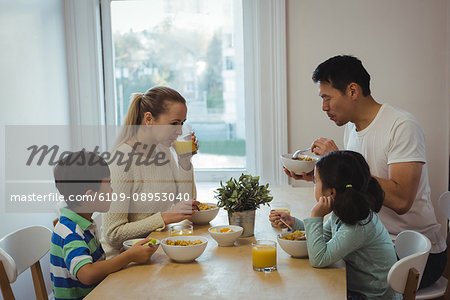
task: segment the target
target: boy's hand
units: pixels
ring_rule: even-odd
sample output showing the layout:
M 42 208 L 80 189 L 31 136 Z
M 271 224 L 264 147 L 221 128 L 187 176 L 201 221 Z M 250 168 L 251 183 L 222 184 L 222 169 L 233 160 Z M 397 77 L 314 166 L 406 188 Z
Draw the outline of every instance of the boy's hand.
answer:
M 331 205 L 333 200 L 332 196 L 321 196 L 319 199 L 318 203 L 313 207 L 311 213 L 311 217 L 323 217 L 328 214 L 332 211 Z
M 144 263 L 148 261 L 155 251 L 156 251 L 157 247 L 151 243 L 147 245 L 143 245 L 151 241 L 152 238 L 147 237 L 147 238 L 134 244 L 131 248 L 127 250 L 127 252 L 131 259 L 131 261 L 139 263 Z
M 277 211 L 273 210 L 272 209 L 269 216 L 269 220 L 274 223 L 274 224 L 283 228 L 284 228 L 288 227 L 279 219 L 281 219 L 287 223 L 287 224 L 293 228 L 295 223 L 295 218 L 284 212 Z

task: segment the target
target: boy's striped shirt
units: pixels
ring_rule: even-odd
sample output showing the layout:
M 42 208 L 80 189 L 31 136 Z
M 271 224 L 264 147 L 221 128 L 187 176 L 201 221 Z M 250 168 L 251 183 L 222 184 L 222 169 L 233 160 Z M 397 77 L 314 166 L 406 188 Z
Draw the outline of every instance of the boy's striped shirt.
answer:
M 50 270 L 55 299 L 81 299 L 89 293 L 96 285 L 84 285 L 77 279 L 76 275 L 79 269 L 86 264 L 105 259 L 105 255 L 100 243 L 96 236 L 96 228 L 95 223 L 89 221 L 67 208 L 61 208 L 61 216 L 54 230 L 51 241 L 50 258 Z

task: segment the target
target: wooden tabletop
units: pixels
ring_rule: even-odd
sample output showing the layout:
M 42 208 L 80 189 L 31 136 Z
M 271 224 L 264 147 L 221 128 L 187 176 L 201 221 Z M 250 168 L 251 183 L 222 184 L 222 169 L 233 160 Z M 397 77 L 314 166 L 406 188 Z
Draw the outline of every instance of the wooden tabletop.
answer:
M 233 247 L 219 247 L 214 239 L 208 233 L 208 228 L 215 225 L 228 225 L 227 212 L 221 209 L 217 217 L 208 225 L 198 226 L 194 225 L 194 235 L 200 235 L 208 238 L 208 244 L 203 254 L 192 263 L 177 263 L 170 260 L 165 254 L 161 246 L 157 250 L 147 265 L 131 265 L 118 272 L 111 274 L 88 295 L 85 299 L 171 299 L 182 298 L 229 299 L 237 297 L 244 299 L 282 299 L 286 297 L 290 298 L 311 299 L 346 299 L 346 283 L 345 266 L 342 261 L 329 268 L 317 269 L 311 267 L 308 260 L 292 258 L 277 245 L 277 266 L 278 270 L 271 273 L 257 272 L 252 269 L 251 243 L 257 239 L 270 239 L 276 241 L 276 235 L 281 231 L 272 227 L 268 219 L 270 207 L 264 206 L 256 212 L 255 236 L 248 238 L 239 238 Z M 291 214 L 300 218 L 308 217 L 311 209 L 315 202 L 312 188 L 300 188 L 284 187 L 282 188 L 271 188 L 274 198 L 273 202 L 283 201 L 290 204 Z M 212 197 L 212 190 L 207 190 L 199 193 L 198 200 L 202 202 L 216 202 Z M 160 240 L 168 236 L 168 231 L 154 232 L 152 236 Z

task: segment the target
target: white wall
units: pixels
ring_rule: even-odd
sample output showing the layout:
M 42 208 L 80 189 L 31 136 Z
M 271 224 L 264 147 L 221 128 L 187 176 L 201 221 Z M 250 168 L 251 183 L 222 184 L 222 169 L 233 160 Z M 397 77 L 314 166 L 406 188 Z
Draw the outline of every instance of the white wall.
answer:
M 0 141 L 5 141 L 5 125 L 69 125 L 69 115 L 64 28 L 64 2 L 60 0 L 0 0 L 0 81 L 1 85 L 0 94 L 1 108 L 0 112 L 1 120 Z M 25 226 L 37 224 L 52 228 L 52 220 L 57 216 L 53 214 L 14 214 L 5 212 L 4 202 L 5 196 L 5 150 L 3 145 L 0 149 L 0 199 L 4 200 L 0 202 L 0 237 Z M 29 270 L 22 274 L 12 286 L 16 299 L 35 299 L 34 290 L 32 286 L 31 275 Z M 41 260 L 41 264 L 49 293 L 51 289 L 49 270 L 49 258 L 48 254 Z M 23 247 L 33 247 L 29 245 L 24 241 Z
M 415 115 L 424 128 L 426 138 L 428 167 L 433 201 L 448 188 L 449 130 L 449 94 L 448 90 L 449 72 L 449 34 L 447 20 L 450 16 L 448 8 L 450 1 L 442 0 L 399 0 L 395 1 L 385 0 L 372 1 L 350 0 L 331 1 L 313 0 L 287 0 L 288 60 L 289 151 L 307 146 L 316 138 L 321 136 L 335 139 L 342 146 L 343 128 L 338 128 L 321 110 L 321 100 L 318 96 L 318 89 L 311 79 L 312 72 L 317 65 L 330 57 L 340 54 L 351 54 L 360 58 L 371 76 L 371 88 L 373 97 L 380 103 L 389 103 L 409 111 Z

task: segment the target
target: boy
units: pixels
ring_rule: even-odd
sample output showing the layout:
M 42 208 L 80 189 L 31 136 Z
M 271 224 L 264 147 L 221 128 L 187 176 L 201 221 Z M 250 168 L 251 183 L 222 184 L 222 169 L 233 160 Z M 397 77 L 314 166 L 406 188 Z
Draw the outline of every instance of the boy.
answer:
M 82 299 L 102 280 L 111 273 L 119 270 L 131 262 L 145 263 L 157 249 L 153 244 L 143 245 L 152 239 L 150 237 L 137 243 L 133 247 L 110 260 L 105 260 L 105 255 L 101 245 L 96 235 L 96 225 L 91 219 L 93 212 L 105 212 L 109 210 L 110 202 L 101 200 L 108 199 L 112 191 L 110 183 L 110 171 L 105 161 L 95 153 L 82 151 L 70 154 L 58 162 L 54 170 L 55 186 L 64 197 L 67 207 L 61 208 L 61 216 L 53 231 L 50 253 L 50 270 L 55 299 Z

